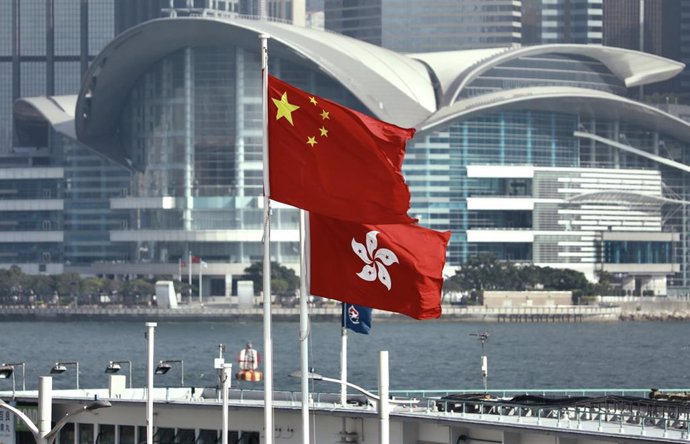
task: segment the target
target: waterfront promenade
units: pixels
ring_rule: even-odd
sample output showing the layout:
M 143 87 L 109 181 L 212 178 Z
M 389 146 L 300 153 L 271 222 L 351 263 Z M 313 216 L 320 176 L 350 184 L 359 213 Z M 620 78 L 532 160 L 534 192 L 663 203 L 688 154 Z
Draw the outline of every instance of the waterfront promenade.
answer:
M 74 321 L 78 320 L 111 321 L 125 320 L 130 321 L 196 321 L 200 320 L 219 321 L 260 321 L 263 317 L 262 307 L 238 308 L 225 304 L 212 302 L 204 305 L 195 304 L 173 309 L 149 307 L 91 306 L 42 307 L 4 306 L 0 307 L 0 321 Z M 579 306 L 529 307 L 515 307 L 487 308 L 479 306 L 460 306 L 444 305 L 441 321 L 492 322 L 607 322 L 620 320 L 622 314 L 621 307 Z M 322 307 L 309 307 L 310 318 L 315 321 L 337 321 L 342 314 L 339 305 Z M 272 312 L 274 321 L 297 321 L 299 316 L 299 308 L 274 306 Z M 410 319 L 401 315 L 375 310 L 374 317 L 379 320 L 391 320 Z
M 690 321 L 690 299 L 646 298 L 623 298 L 617 303 L 608 301 L 593 305 L 548 306 L 540 307 L 510 307 L 488 308 L 480 306 L 443 305 L 443 316 L 437 321 L 468 322 L 503 322 L 520 323 L 543 322 L 604 322 L 627 321 Z M 128 307 L 113 305 L 53 306 L 0 306 L 0 321 L 69 321 L 82 320 L 105 321 L 196 321 L 200 320 L 217 321 L 262 321 L 264 312 L 260 304 L 250 308 L 239 308 L 218 298 L 210 298 L 203 305 L 196 302 L 190 305 L 181 305 L 176 309 L 138 306 Z M 310 318 L 315 321 L 336 321 L 341 317 L 340 305 L 333 304 L 309 307 Z M 299 307 L 285 307 L 275 304 L 272 309 L 273 319 L 277 321 L 297 321 L 299 317 Z M 397 314 L 375 310 L 374 317 L 380 320 L 404 320 L 409 318 Z

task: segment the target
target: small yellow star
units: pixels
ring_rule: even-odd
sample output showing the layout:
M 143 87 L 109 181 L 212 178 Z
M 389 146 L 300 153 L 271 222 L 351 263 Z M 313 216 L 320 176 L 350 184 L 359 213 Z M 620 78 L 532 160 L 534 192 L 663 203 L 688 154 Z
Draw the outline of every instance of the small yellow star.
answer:
M 308 139 L 306 143 L 310 145 L 312 147 L 318 143 L 316 140 L 315 136 L 308 136 Z
M 324 120 L 329 119 L 329 112 L 328 112 L 324 110 L 323 110 L 321 114 L 322 119 Z
M 278 120 L 283 116 L 290 124 L 294 126 L 291 113 L 301 107 L 288 103 L 287 92 L 284 92 L 280 100 L 272 98 L 272 100 L 277 108 L 276 120 Z
M 315 98 L 316 97 L 310 96 L 309 100 L 313 105 L 317 105 L 318 102 L 317 101 Z
M 321 134 L 319 134 L 323 137 L 328 137 L 328 131 L 325 127 L 321 126 L 323 127 L 319 128 Z

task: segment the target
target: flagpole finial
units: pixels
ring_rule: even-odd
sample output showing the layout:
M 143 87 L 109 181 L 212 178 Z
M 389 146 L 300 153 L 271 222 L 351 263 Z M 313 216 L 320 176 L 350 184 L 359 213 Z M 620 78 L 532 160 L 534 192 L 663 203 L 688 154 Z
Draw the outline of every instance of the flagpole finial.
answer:
M 266 39 L 266 40 L 271 38 L 271 35 L 267 33 L 260 33 L 259 36 L 260 39 Z

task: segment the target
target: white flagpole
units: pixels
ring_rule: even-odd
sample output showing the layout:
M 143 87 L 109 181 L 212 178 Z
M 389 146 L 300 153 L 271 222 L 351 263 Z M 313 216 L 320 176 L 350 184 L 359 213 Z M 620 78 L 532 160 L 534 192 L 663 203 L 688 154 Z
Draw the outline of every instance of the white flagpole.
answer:
M 342 306 L 342 317 L 341 322 L 342 326 L 341 333 L 341 373 L 340 377 L 341 381 L 341 404 L 343 407 L 347 405 L 347 329 L 345 325 L 346 321 L 345 316 L 347 316 L 346 309 L 345 311 L 346 305 L 343 301 Z
M 188 278 L 189 304 L 191 307 L 192 301 L 192 256 L 191 249 L 188 253 L 188 264 L 187 262 L 188 270 Z
M 200 257 L 199 262 L 198 276 L 199 284 L 199 300 L 200 306 L 202 303 L 202 275 L 203 261 Z
M 308 271 L 307 264 L 306 238 L 307 226 L 307 212 L 300 209 L 300 337 L 301 367 L 301 402 L 302 424 L 302 444 L 309 444 L 310 440 L 309 407 L 308 348 L 309 330 L 308 307 L 308 294 L 307 275 Z
M 270 195 L 268 137 L 268 60 L 267 40 L 270 36 L 262 33 L 259 37 L 261 42 L 262 76 L 262 113 L 263 135 L 263 147 L 264 227 L 263 239 L 264 243 L 263 272 L 263 302 L 264 364 L 265 368 L 264 383 L 264 430 L 265 438 L 263 442 L 270 444 L 274 443 L 273 409 L 273 389 L 272 346 L 271 317 L 271 290 L 270 225 Z

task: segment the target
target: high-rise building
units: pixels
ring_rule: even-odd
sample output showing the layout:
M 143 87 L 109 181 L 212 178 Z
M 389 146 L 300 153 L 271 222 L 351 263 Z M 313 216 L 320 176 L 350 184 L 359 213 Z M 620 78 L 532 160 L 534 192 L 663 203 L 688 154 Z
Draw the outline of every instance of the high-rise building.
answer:
M 680 16 L 681 20 L 680 27 L 680 61 L 686 64 L 686 68 L 680 76 L 680 94 L 683 95 L 686 101 L 690 103 L 690 2 L 686 1 L 681 2 L 681 11 Z
M 393 50 L 404 52 L 426 52 L 448 50 L 514 46 L 520 44 L 521 12 L 521 2 L 517 0 L 467 0 L 452 2 L 433 0 L 421 2 L 404 0 L 325 0 L 325 25 L 327 29 Z
M 115 0 L 88 1 L 81 0 L 6 0 L 0 3 L 0 153 L 10 153 L 13 142 L 12 119 L 12 103 L 20 97 L 39 94 L 56 95 L 72 93 L 80 87 L 80 80 L 91 60 L 115 36 L 115 23 L 113 11 Z
M 602 6 L 603 0 L 541 0 L 541 44 L 556 43 L 602 44 Z
M 0 155 L 11 152 L 13 144 L 12 105 L 19 97 L 71 94 L 79 89 L 82 76 L 86 71 L 91 61 L 114 36 L 135 25 L 156 18 L 183 15 L 201 16 L 206 15 L 259 15 L 259 0 L 2 0 L 0 4 Z M 269 18 L 304 26 L 305 21 L 305 0 L 266 0 L 267 9 L 266 13 Z
M 603 4 L 603 45 L 637 50 L 681 61 L 681 1 L 649 0 L 639 1 L 617 0 L 605 0 Z M 669 81 L 647 88 L 647 92 L 677 91 L 680 85 L 681 78 L 677 77 Z

